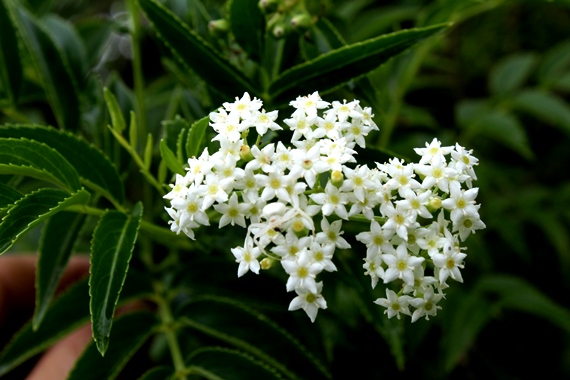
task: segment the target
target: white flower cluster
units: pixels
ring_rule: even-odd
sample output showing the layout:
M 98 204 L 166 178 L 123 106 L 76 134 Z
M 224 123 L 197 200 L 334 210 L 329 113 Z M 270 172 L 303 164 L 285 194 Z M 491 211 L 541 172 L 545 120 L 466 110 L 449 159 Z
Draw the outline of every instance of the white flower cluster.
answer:
M 415 151 L 421 156 L 419 163 L 405 163 L 395 158 L 374 168 L 356 164 L 354 147 L 365 147 L 364 137 L 377 127 L 372 120 L 371 108 L 362 108 L 357 100 L 350 102 L 324 102 L 317 92 L 290 102 L 295 109 L 290 118 L 284 120 L 293 133 L 290 146 L 278 142 L 259 147 L 261 137 L 269 130 L 283 129 L 276 123 L 277 113 L 263 111 L 261 101 L 246 94 L 209 115 L 220 149 L 211 156 L 206 148 L 199 157 L 189 159 L 186 176 L 177 175 L 175 184 L 165 198 L 170 200 L 171 230 L 194 238 L 194 230 L 201 225 L 209 225 L 208 210 L 214 209 L 219 215 L 219 229 L 229 224 L 246 228 L 244 245 L 230 249 L 239 265 L 238 276 L 270 267 L 277 260 L 289 277 L 285 288 L 298 294 L 289 305 L 289 310 L 303 309 L 314 322 L 318 311 L 327 307 L 317 276 L 323 271 L 337 271 L 333 258 L 336 249 L 347 249 L 352 246 L 343 238 L 342 224 L 350 220 L 371 225 L 368 231 L 357 234 L 356 239 L 366 245 L 367 251 L 363 266 L 374 288 L 379 280 L 399 286 L 398 293 L 386 287 L 386 297 L 374 301 L 385 308 L 388 316 L 410 315 L 414 321 L 423 316 L 435 315 L 449 278 L 460 282 L 465 254 L 459 244 L 470 234 L 486 226 L 480 220 L 475 200 L 478 190 L 471 185 L 476 178 L 473 167 L 479 161 L 461 146 L 443 147 L 436 139 Z M 258 141 L 250 147 L 246 138 L 253 127 L 257 131 Z M 433 270 L 433 276 L 424 275 L 426 269 Z

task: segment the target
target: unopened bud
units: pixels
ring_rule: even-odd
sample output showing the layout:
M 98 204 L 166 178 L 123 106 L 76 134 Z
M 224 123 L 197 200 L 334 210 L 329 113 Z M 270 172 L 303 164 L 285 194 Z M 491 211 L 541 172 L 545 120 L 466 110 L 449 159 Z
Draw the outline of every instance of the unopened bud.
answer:
M 211 20 L 208 24 L 208 28 L 211 35 L 218 38 L 223 37 L 228 33 L 229 29 L 229 25 L 226 19 L 218 19 L 216 20 Z
M 246 162 L 248 162 L 254 159 L 253 155 L 252 155 L 250 147 L 247 145 L 242 145 L 239 152 L 240 158 Z
M 288 30 L 286 24 L 281 24 L 282 23 L 275 25 L 275 26 L 272 31 L 274 37 L 279 39 L 280 38 L 284 37 Z
M 342 185 L 344 178 L 342 171 L 336 170 L 331 173 L 331 182 L 334 186 L 339 187 Z
M 260 265 L 261 269 L 266 270 L 271 268 L 273 264 L 274 260 L 270 258 L 266 257 L 260 261 Z
M 275 12 L 278 8 L 279 4 L 279 0 L 260 0 L 258 4 L 259 7 L 263 13 L 268 14 Z
M 307 29 L 311 26 L 312 22 L 310 15 L 306 13 L 302 13 L 293 17 L 290 22 L 291 27 L 295 30 L 299 31 L 303 31 Z
M 439 210 L 442 206 L 442 202 L 441 198 L 434 196 L 435 197 L 430 197 L 428 205 L 428 209 L 431 213 L 432 212 Z

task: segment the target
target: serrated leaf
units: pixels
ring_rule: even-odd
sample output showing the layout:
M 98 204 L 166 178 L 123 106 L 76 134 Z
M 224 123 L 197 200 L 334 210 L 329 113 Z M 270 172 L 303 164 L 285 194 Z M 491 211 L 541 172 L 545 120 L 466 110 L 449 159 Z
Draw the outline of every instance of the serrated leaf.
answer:
M 86 215 L 67 212 L 59 212 L 51 217 L 47 222 L 43 231 L 39 249 L 38 262 L 36 269 L 36 304 L 33 319 L 33 327 L 35 331 L 38 328 L 56 291 L 58 285 L 62 277 L 70 257 L 76 240 L 86 218 Z
M 214 347 L 207 347 L 193 351 L 186 360 L 186 365 L 189 371 L 210 380 L 223 380 L 272 379 L 280 379 L 283 377 L 272 368 L 239 351 L 230 349 Z
M 169 367 L 165 366 L 160 366 L 151 369 L 144 373 L 138 380 L 169 380 L 173 374 L 173 369 Z
M 184 175 L 185 171 L 183 166 L 178 160 L 175 154 L 167 147 L 166 140 L 162 139 L 159 145 L 162 159 L 170 170 L 174 173 L 181 174 L 179 175 Z
M 253 355 L 275 368 L 289 378 L 295 378 L 299 376 L 314 379 L 331 377 L 325 366 L 316 358 L 295 338 L 264 315 L 239 302 L 219 297 L 201 297 L 191 301 L 181 309 L 178 319 L 184 325 L 221 340 Z
M 479 288 L 484 291 L 499 295 L 499 303 L 503 307 L 529 313 L 549 321 L 567 332 L 570 332 L 570 310 L 558 304 L 527 281 L 519 277 L 498 274 L 496 275 L 490 275 L 481 279 L 478 284 Z
M 63 210 L 72 205 L 81 204 L 85 204 L 89 201 L 90 195 L 86 190 L 80 190 L 72 194 L 57 189 L 45 188 L 36 191 L 26 195 L 22 198 L 15 202 L 14 206 L 10 208 L 5 216 L 0 223 L 0 255 L 8 250 L 16 241 L 20 236 L 36 225 L 58 212 Z
M 59 49 L 49 31 L 22 7 L 18 7 L 18 22 L 21 32 L 23 43 L 30 52 L 35 67 L 38 72 L 49 103 L 54 112 L 59 128 L 77 130 L 80 123 L 80 105 L 77 87 L 67 61 Z
M 13 205 L 16 201 L 22 197 L 22 194 L 13 188 L 2 183 L 0 183 L 0 211 L 9 206 L 9 205 Z
M 115 321 L 113 331 L 114 340 L 112 345 L 110 345 L 106 357 L 100 356 L 97 345 L 92 342 L 85 350 L 79 358 L 69 376 L 67 380 L 87 380 L 91 379 L 95 380 L 106 379 L 111 380 L 116 378 L 132 356 L 133 356 L 153 332 L 158 323 L 153 313 L 144 311 L 126 314 L 121 316 Z
M 489 79 L 489 88 L 491 93 L 495 96 L 501 97 L 512 93 L 520 88 L 529 77 L 537 59 L 535 55 L 527 53 L 514 55 L 508 57 L 495 66 L 491 72 Z
M 36 331 L 33 330 L 31 321 L 24 325 L 0 355 L 0 376 L 5 374 L 26 360 L 43 351 L 72 331 L 89 321 L 89 296 L 88 279 L 85 278 L 72 286 L 55 299 L 48 309 L 41 325 Z M 131 300 L 147 296 L 153 292 L 150 279 L 137 271 L 131 271 L 121 294 L 121 305 Z
M 518 153 L 527 159 L 532 159 L 534 155 L 530 147 L 525 129 L 514 115 L 498 110 L 488 110 L 488 112 L 475 114 L 473 119 L 462 123 L 470 135 L 482 135 L 493 139 Z
M 137 237 L 142 215 L 142 205 L 139 201 L 134 208 L 131 215 L 112 210 L 105 213 L 100 220 L 94 232 L 91 247 L 91 265 L 89 285 L 91 298 L 90 306 L 92 321 L 93 336 L 99 352 L 104 355 L 108 345 L 110 332 L 112 325 L 115 308 L 128 271 L 129 264 Z
M 99 192 L 108 199 L 113 199 L 120 204 L 124 201 L 124 191 L 122 182 L 115 167 L 107 157 L 95 147 L 82 139 L 70 133 L 66 133 L 53 128 L 36 125 L 8 125 L 0 129 L 0 137 L 21 137 L 43 143 L 54 149 L 62 155 L 75 169 L 80 177 L 80 181 L 88 187 L 93 189 Z
M 207 128 L 208 128 L 210 120 L 208 116 L 199 120 L 192 124 L 189 131 L 188 136 L 186 143 L 186 153 L 188 158 L 197 157 L 205 145 L 204 136 L 205 138 Z
M 12 104 L 16 103 L 20 89 L 23 75 L 21 58 L 18 46 L 16 30 L 8 6 L 4 0 L 0 0 L 0 100 L 4 97 Z
M 140 6 L 152 25 L 153 29 L 174 55 L 182 64 L 197 73 L 200 77 L 217 91 L 227 97 L 232 98 L 247 91 L 253 95 L 257 95 L 255 88 L 244 74 L 223 57 L 211 46 L 185 24 L 172 12 L 155 0 L 139 0 Z
M 359 78 L 373 70 L 394 56 L 400 53 L 418 42 L 447 28 L 450 24 L 437 24 L 430 27 L 409 29 L 385 35 L 372 39 L 339 48 L 308 62 L 297 65 L 279 75 L 269 87 L 268 92 L 272 99 L 279 97 L 286 100 L 294 98 L 300 94 L 307 94 L 316 91 L 322 92 L 333 89 L 351 80 Z
M 560 98 L 549 93 L 538 90 L 526 90 L 516 95 L 513 99 L 513 106 L 517 109 L 530 114 L 540 120 L 559 128 L 568 135 L 570 135 L 570 105 Z
M 263 41 L 265 18 L 260 9 L 257 1 L 247 0 L 231 0 L 228 5 L 228 13 L 231 30 L 237 42 L 247 53 L 252 60 L 259 61 L 263 46 Z
M 0 138 L 0 174 L 15 174 L 28 176 L 47 181 L 55 184 L 65 189 L 73 191 L 80 188 L 79 176 L 75 170 L 67 160 L 59 153 L 55 150 L 42 143 L 26 139 Z

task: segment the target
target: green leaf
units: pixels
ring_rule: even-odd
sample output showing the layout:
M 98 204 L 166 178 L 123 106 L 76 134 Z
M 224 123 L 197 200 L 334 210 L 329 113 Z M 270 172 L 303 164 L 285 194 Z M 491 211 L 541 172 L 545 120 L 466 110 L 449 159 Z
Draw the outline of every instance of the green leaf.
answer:
M 492 305 L 484 298 L 480 292 L 475 291 L 466 295 L 462 295 L 458 304 L 455 304 L 449 324 L 445 324 L 446 328 L 443 331 L 442 342 L 441 346 L 443 355 L 444 369 L 447 373 L 451 372 L 468 351 L 477 339 L 478 335 L 490 320 L 494 311 Z
M 489 79 L 489 88 L 491 93 L 495 96 L 502 97 L 519 89 L 529 77 L 535 65 L 537 59 L 535 55 L 527 53 L 528 54 L 520 54 L 509 56 L 497 65 L 491 72 Z
M 137 237 L 142 215 L 142 205 L 139 201 L 134 208 L 132 214 L 128 215 L 118 211 L 107 211 L 100 220 L 94 232 L 91 247 L 91 273 L 89 283 L 91 300 L 90 305 L 94 340 L 100 353 L 104 355 L 108 345 L 110 332 L 112 325 L 115 308 L 128 271 L 129 264 Z
M 260 9 L 257 1 L 247 0 L 231 0 L 228 5 L 230 27 L 235 38 L 238 43 L 247 53 L 252 60 L 259 61 L 263 46 L 263 38 L 264 34 L 265 18 Z
M 311 354 L 309 350 L 290 334 L 276 324 L 269 318 L 245 305 L 229 299 L 218 297 L 202 297 L 193 299 L 181 309 L 178 319 L 185 325 L 230 344 L 255 356 L 275 368 L 289 378 L 304 377 L 313 379 L 331 376 L 324 365 Z
M 278 97 L 287 100 L 302 94 L 307 94 L 316 91 L 322 92 L 333 89 L 351 80 L 359 78 L 373 70 L 394 56 L 405 50 L 421 40 L 447 28 L 449 24 L 445 23 L 423 28 L 415 28 L 385 35 L 372 39 L 339 48 L 308 62 L 297 65 L 279 75 L 269 87 L 269 95 L 274 99 Z
M 26 47 L 30 51 L 33 63 L 40 76 L 49 103 L 55 115 L 59 128 L 77 130 L 80 123 L 80 105 L 77 87 L 67 61 L 65 57 L 59 49 L 50 32 L 22 7 L 18 7 L 20 34 Z
M 152 25 L 153 29 L 171 51 L 181 64 L 194 71 L 209 85 L 228 98 L 232 98 L 247 91 L 256 96 L 257 92 L 246 76 L 221 55 L 211 46 L 185 24 L 172 12 L 155 0 L 139 0 L 140 5 Z
M 210 120 L 208 115 L 192 124 L 189 131 L 187 140 L 186 145 L 186 153 L 188 158 L 197 157 L 204 148 L 205 144 L 204 138 L 206 134 L 206 131 L 209 125 Z
M 468 113 L 472 115 L 473 119 L 468 119 L 464 116 L 460 116 L 461 124 L 470 136 L 477 135 L 485 136 L 493 139 L 518 153 L 530 161 L 534 156 L 529 144 L 526 132 L 520 122 L 514 115 L 498 110 L 491 109 L 484 107 L 485 112 L 474 112 L 461 110 L 461 108 L 472 106 L 468 103 L 463 103 L 458 106 L 460 109 L 458 113 L 464 115 Z
M 126 122 L 120 107 L 114 94 L 113 94 L 106 88 L 104 88 L 104 96 L 108 109 L 110 115 L 113 128 L 119 133 L 122 133 L 126 127 Z
M 570 72 L 570 41 L 566 40 L 561 43 L 556 45 L 547 52 L 542 59 L 537 69 L 537 74 L 540 82 L 545 85 L 549 85 L 558 81 L 559 78 Z
M 88 72 L 87 63 L 87 53 L 82 40 L 72 24 L 68 21 L 56 15 L 50 14 L 41 20 L 43 24 L 61 53 L 64 60 L 68 65 L 68 69 L 73 76 L 74 83 L 80 88 L 83 88 L 86 82 Z
M 166 140 L 162 139 L 160 143 L 160 150 L 162 159 L 170 170 L 174 173 L 181 174 L 179 175 L 184 175 L 185 171 L 183 166 L 177 158 L 175 154 L 169 149 L 167 145 Z
M 106 379 L 111 380 L 116 378 L 132 356 L 134 355 L 154 331 L 157 325 L 157 321 L 153 313 L 147 312 L 136 312 L 123 315 L 116 320 L 113 332 L 115 340 L 109 348 L 105 357 L 101 356 L 98 351 L 98 346 L 92 342 L 85 350 L 76 363 L 67 380 L 87 380 L 91 379 L 95 380 Z
M 56 150 L 74 167 L 80 177 L 80 181 L 86 186 L 100 193 L 108 199 L 115 200 L 115 202 L 121 204 L 124 200 L 124 191 L 122 182 L 115 167 L 107 157 L 98 149 L 84 140 L 70 133 L 66 133 L 53 128 L 36 125 L 11 125 L 0 128 L 0 137 L 21 137 L 43 143 Z
M 10 208 L 5 216 L 0 223 L 0 255 L 8 250 L 16 241 L 20 236 L 36 225 L 58 212 L 63 210 L 72 205 L 79 204 L 86 204 L 90 198 L 90 194 L 84 190 L 80 190 L 73 194 L 68 193 L 58 189 L 44 188 L 28 194 L 22 198 L 15 202 L 14 206 Z
M 329 20 L 323 17 L 319 19 L 319 21 L 313 25 L 311 27 L 300 40 L 300 45 L 303 54 L 306 60 L 314 59 L 333 50 L 340 48 L 346 45 L 345 42 Z
M 528 313 L 549 321 L 567 332 L 570 332 L 570 310 L 558 304 L 551 299 L 527 281 L 521 278 L 509 275 L 490 275 L 481 279 L 478 285 L 481 290 L 499 295 L 499 303 L 503 307 Z
M 47 181 L 55 184 L 65 189 L 73 191 L 80 188 L 79 176 L 75 170 L 67 160 L 59 153 L 55 150 L 42 143 L 22 138 L 18 139 L 8 138 L 0 138 L 0 174 L 15 174 L 28 176 Z
M 16 31 L 8 6 L 4 0 L 0 0 L 0 99 L 7 98 L 10 104 L 14 105 L 17 100 L 23 76 L 23 67 L 19 50 Z
M 282 375 L 278 373 L 273 369 L 265 364 L 255 360 L 254 358 L 239 351 L 230 349 L 214 347 L 208 347 L 194 350 L 186 361 L 186 365 L 191 373 L 195 373 L 207 379 L 216 380 L 222 379 L 227 380 L 266 379 L 281 379 Z
M 513 105 L 516 109 L 526 112 L 540 120 L 559 128 L 568 135 L 570 135 L 570 106 L 565 101 L 558 97 L 549 93 L 538 90 L 526 90 L 514 96 Z
M 67 212 L 59 212 L 51 217 L 47 222 L 43 231 L 40 244 L 38 262 L 36 269 L 36 304 L 33 319 L 33 329 L 37 330 L 57 289 L 60 280 L 63 275 L 76 240 L 86 218 L 86 215 Z
M 43 351 L 68 334 L 89 321 L 89 296 L 88 279 L 84 278 L 69 288 L 56 298 L 49 307 L 39 328 L 34 332 L 31 321 L 26 324 L 13 338 L 0 355 L 0 376 L 5 374 L 26 360 Z M 150 278 L 138 272 L 131 270 L 122 292 L 120 304 L 136 299 L 149 296 L 153 291 Z
M 22 197 L 22 194 L 13 188 L 2 183 L 0 183 L 0 211 L 6 208 L 10 205 L 12 205 L 18 200 Z
M 151 369 L 144 373 L 138 380 L 166 380 L 170 379 L 173 374 L 173 369 L 169 367 L 165 366 L 160 366 Z

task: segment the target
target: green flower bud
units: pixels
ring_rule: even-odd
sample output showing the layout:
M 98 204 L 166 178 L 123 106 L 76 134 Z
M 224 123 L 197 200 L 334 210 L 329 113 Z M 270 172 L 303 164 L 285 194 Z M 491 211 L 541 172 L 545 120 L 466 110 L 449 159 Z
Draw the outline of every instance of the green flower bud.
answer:
M 308 13 L 304 12 L 299 14 L 298 14 L 291 19 L 290 24 L 293 29 L 297 31 L 303 31 L 309 28 L 312 24 L 311 16 Z
M 342 185 L 344 178 L 342 171 L 336 170 L 332 172 L 331 175 L 330 179 L 332 184 L 338 188 L 339 187 Z
M 267 257 L 263 259 L 260 262 L 261 269 L 266 270 L 271 268 L 275 260 Z
M 211 20 L 208 24 L 209 33 L 214 37 L 220 38 L 226 36 L 229 30 L 229 25 L 226 19 L 219 19 L 217 20 Z
M 244 145 L 240 147 L 240 153 L 239 151 L 240 158 L 246 162 L 248 162 L 254 159 L 253 155 L 252 155 L 250 147 L 248 145 Z

